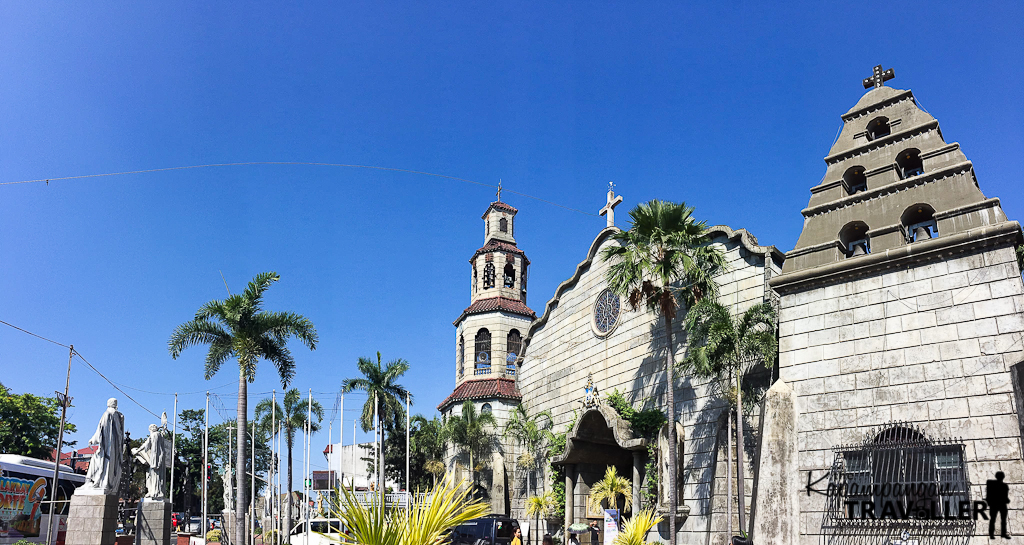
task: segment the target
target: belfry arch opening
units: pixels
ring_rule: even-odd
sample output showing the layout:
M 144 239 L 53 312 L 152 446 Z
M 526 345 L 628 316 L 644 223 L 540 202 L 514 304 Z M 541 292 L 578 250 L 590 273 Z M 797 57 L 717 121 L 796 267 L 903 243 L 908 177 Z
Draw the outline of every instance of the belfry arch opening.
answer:
M 852 195 L 859 192 L 866 191 L 867 189 L 865 170 L 863 166 L 858 165 L 848 168 L 842 177 L 847 190 L 848 194 Z
M 919 149 L 911 148 L 902 151 L 897 155 L 896 162 L 897 170 L 901 178 L 904 179 L 924 173 L 923 164 Z
M 918 203 L 907 208 L 901 216 L 901 224 L 904 228 L 908 243 L 911 243 L 936 237 L 938 235 L 936 222 L 934 218 L 934 208 L 926 203 Z
M 872 119 L 866 127 L 867 137 L 869 141 L 872 141 L 887 136 L 891 133 L 891 127 L 888 118 L 883 116 Z
M 863 255 L 870 253 L 870 243 L 867 235 L 868 229 L 867 224 L 861 221 L 855 221 L 847 224 L 839 233 L 839 239 L 843 249 L 847 258 Z

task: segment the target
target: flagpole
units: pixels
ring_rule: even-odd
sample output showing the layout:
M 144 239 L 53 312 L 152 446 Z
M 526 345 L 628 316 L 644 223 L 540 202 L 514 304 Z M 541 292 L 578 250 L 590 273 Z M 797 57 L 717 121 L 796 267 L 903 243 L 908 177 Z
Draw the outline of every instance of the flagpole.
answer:
M 177 411 L 177 402 L 178 394 L 175 392 L 174 405 L 174 416 L 172 428 L 172 460 L 170 476 L 170 487 L 169 498 L 172 508 L 172 512 L 174 509 L 174 476 L 175 472 L 174 470 L 176 458 L 176 433 Z
M 205 421 L 204 442 L 203 486 L 203 502 L 202 506 L 203 518 L 201 526 L 202 538 L 204 545 L 206 544 L 208 508 L 207 500 L 208 484 L 208 458 L 209 436 L 209 393 L 207 390 L 206 397 Z M 237 513 L 234 521 L 237 525 Z

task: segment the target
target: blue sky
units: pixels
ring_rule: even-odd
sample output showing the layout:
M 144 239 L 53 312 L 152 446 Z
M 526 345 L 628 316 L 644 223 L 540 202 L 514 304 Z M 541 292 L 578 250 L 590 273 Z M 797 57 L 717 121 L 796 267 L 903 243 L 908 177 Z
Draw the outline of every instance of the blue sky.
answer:
M 429 3 L 349 2 L 253 4 L 3 2 L 0 16 L 0 182 L 210 163 L 253 161 L 296 161 L 362 164 L 433 172 L 493 184 L 589 212 L 600 210 L 609 179 L 625 197 L 620 212 L 652 197 L 687 202 L 709 223 L 748 228 L 764 243 L 789 251 L 797 239 L 810 188 L 822 178 L 825 157 L 845 113 L 863 93 L 860 82 L 879 63 L 897 70 L 892 87 L 909 88 L 940 122 L 947 140 L 961 142 L 986 195 L 1000 197 L 1011 219 L 1022 214 L 1024 6 L 1015 2 L 988 2 L 970 9 L 953 2 L 764 3 Z M 165 345 L 174 326 L 190 318 L 202 302 L 227 295 L 220 275 L 236 291 L 258 272 L 275 269 L 283 278 L 268 295 L 267 308 L 300 312 L 315 321 L 322 341 L 315 353 L 295 348 L 299 368 L 293 385 L 314 394 L 330 410 L 341 380 L 354 375 L 358 356 L 403 357 L 413 366 L 405 382 L 416 398 L 415 411 L 430 414 L 454 386 L 454 320 L 469 302 L 468 259 L 483 242 L 481 215 L 494 193 L 487 187 L 407 173 L 310 166 L 243 166 L 0 186 L 0 319 L 74 346 L 113 381 L 153 393 L 126 390 L 153 412 L 171 411 L 171 393 L 216 389 L 214 421 L 234 414 L 235 374 L 227 367 L 209 383 L 202 378 L 202 347 L 171 361 Z M 519 208 L 517 239 L 532 261 L 528 304 L 539 313 L 559 282 L 570 276 L 605 220 L 508 193 L 505 200 Z M 0 381 L 17 391 L 49 394 L 63 387 L 67 351 L 3 326 L 0 330 Z M 72 369 L 73 420 L 84 445 L 108 397 L 118 395 L 130 430 L 138 436 L 153 419 L 78 362 Z M 281 389 L 271 366 L 262 366 L 250 393 Z M 203 394 L 181 396 L 178 408 L 202 408 Z M 345 425 L 349 437 L 355 406 L 349 397 Z

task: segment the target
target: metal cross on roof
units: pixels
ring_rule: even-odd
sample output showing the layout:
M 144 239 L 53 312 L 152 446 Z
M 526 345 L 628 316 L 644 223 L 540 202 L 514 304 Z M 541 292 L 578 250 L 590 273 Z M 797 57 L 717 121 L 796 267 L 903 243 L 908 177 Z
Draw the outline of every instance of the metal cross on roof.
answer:
M 894 78 L 895 76 L 894 70 L 891 68 L 883 71 L 882 65 L 876 65 L 873 70 L 873 74 L 870 78 L 865 78 L 862 82 L 865 89 L 872 87 L 878 88 L 883 86 L 884 82 Z
M 501 181 L 500 178 L 497 187 L 497 193 L 496 191 L 497 201 L 500 202 L 501 200 L 501 192 L 502 190 Z

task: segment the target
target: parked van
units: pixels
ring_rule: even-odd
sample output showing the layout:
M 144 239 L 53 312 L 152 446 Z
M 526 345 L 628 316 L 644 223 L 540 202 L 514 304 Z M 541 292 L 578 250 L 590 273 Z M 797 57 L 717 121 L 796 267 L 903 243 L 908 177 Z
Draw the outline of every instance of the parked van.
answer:
M 507 545 L 511 542 L 515 529 L 519 527 L 518 522 L 504 515 L 490 515 L 485 517 L 471 520 L 452 529 L 448 542 L 454 545 Z

